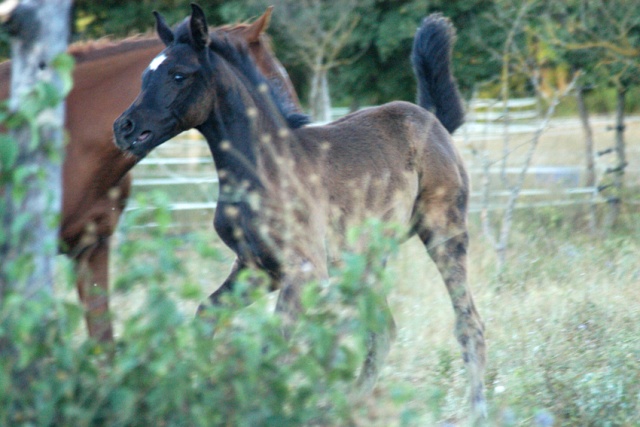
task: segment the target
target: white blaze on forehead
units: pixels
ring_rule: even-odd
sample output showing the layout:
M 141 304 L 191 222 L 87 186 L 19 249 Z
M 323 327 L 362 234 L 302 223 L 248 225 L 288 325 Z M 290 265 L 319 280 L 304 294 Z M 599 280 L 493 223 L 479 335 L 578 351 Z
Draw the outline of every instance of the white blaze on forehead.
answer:
M 167 58 L 165 54 L 160 54 L 152 60 L 148 68 L 153 71 L 155 71 L 160 65 Z

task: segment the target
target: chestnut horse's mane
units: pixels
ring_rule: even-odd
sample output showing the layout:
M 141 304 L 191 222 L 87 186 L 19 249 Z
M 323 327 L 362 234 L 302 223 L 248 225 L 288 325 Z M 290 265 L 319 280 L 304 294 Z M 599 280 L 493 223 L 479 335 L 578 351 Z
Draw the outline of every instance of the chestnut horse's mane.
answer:
M 100 59 L 140 48 L 147 45 L 152 46 L 161 44 L 161 43 L 154 31 L 139 34 L 120 39 L 115 39 L 109 36 L 103 37 L 99 39 L 76 42 L 68 46 L 68 51 L 75 59 L 79 63 Z M 229 32 L 236 30 L 240 31 L 252 26 L 248 20 L 233 24 L 227 24 L 217 27 L 212 28 L 210 32 L 216 32 L 220 31 Z M 264 42 L 270 42 L 269 38 L 264 37 Z
M 132 36 L 124 39 L 115 40 L 109 37 L 105 37 L 97 40 L 83 41 L 74 43 L 68 46 L 67 52 L 73 56 L 77 64 L 95 60 L 143 48 L 161 44 L 157 37 L 153 37 L 149 34 Z M 0 63 L 0 81 L 5 82 L 9 82 L 11 77 L 11 60 L 9 59 Z
M 122 39 L 114 39 L 110 37 L 106 37 L 95 40 L 81 41 L 69 45 L 67 52 L 73 56 L 78 64 L 88 61 L 96 60 L 148 46 L 150 47 L 161 44 L 160 40 L 155 36 L 150 33 L 132 36 Z
M 157 37 L 150 34 L 142 34 L 121 39 L 113 39 L 109 37 L 105 37 L 97 40 L 82 41 L 73 43 L 68 47 L 67 52 L 73 56 L 77 64 L 100 59 L 123 53 L 157 45 L 161 45 L 161 41 Z M 0 80 L 5 81 L 9 81 L 11 70 L 11 61 L 7 60 L 0 63 Z

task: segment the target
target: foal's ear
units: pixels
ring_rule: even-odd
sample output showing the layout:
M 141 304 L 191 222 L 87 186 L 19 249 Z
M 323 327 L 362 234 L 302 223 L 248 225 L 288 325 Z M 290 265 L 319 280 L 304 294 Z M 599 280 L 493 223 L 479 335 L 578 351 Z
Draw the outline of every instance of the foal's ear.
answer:
M 166 47 L 174 41 L 174 35 L 172 31 L 162 16 L 156 11 L 152 11 L 156 19 L 156 30 L 159 37 Z
M 190 22 L 190 28 L 192 40 L 197 50 L 202 50 L 208 45 L 209 39 L 208 27 L 206 21 L 205 15 L 202 9 L 196 3 L 191 3 L 192 11 Z

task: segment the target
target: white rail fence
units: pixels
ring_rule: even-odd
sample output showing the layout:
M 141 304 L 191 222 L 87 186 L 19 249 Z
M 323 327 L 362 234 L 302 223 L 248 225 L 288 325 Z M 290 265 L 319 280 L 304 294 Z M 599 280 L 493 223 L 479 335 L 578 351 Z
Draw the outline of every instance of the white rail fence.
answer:
M 205 142 L 193 132 L 178 137 L 155 150 L 149 157 L 140 162 L 134 170 L 133 195 L 154 189 L 167 193 L 167 197 L 171 202 L 168 208 L 175 214 L 177 222 L 183 225 L 210 225 L 212 218 L 212 212 L 215 208 L 218 183 L 216 172 Z M 600 202 L 597 188 L 581 186 L 584 169 L 576 165 L 559 166 L 546 166 L 534 165 L 527 170 L 526 184 L 519 193 L 517 208 L 528 208 Z M 493 100 L 478 100 L 472 104 L 467 123 L 456 134 L 456 139 L 480 139 L 493 138 L 504 133 L 505 108 L 502 102 Z M 538 111 L 535 99 L 512 100 L 509 104 L 508 129 L 509 133 L 531 132 L 537 129 Z M 467 158 L 474 189 L 471 195 L 471 212 L 478 212 L 484 207 L 481 184 L 484 172 L 470 157 L 470 153 L 463 153 Z M 491 188 L 488 209 L 503 209 L 511 193 L 510 189 L 496 185 Z M 499 173 L 513 178 L 521 172 L 520 168 L 512 167 L 501 170 L 496 166 L 489 170 L 492 182 L 500 183 Z M 134 200 L 127 206 L 127 212 L 140 208 Z M 348 112 L 342 108 L 336 115 Z

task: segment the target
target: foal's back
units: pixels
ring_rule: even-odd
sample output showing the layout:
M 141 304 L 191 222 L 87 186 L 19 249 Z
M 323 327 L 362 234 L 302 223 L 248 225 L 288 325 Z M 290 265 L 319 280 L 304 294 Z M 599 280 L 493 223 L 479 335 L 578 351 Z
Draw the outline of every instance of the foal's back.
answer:
M 448 194 L 457 194 L 458 188 L 465 185 L 466 176 L 463 164 L 450 135 L 432 113 L 412 103 L 397 101 L 377 107 L 360 110 L 324 126 L 308 126 L 295 131 L 302 145 L 307 148 L 307 153 L 322 159 L 317 165 L 317 173 L 328 193 L 329 202 L 347 221 L 360 220 L 365 216 L 375 216 L 405 224 L 410 221 L 418 198 L 430 197 L 429 193 Z

